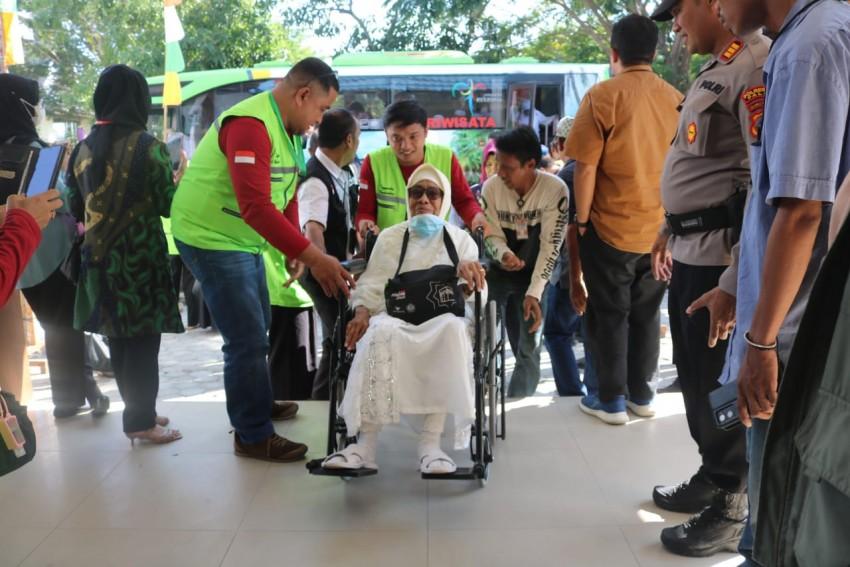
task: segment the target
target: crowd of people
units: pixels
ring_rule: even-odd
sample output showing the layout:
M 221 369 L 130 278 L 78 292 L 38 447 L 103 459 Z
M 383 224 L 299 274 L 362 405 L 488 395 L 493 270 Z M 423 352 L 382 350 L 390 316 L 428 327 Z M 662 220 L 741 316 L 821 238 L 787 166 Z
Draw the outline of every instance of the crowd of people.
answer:
M 142 74 L 120 63 L 103 70 L 94 92 L 95 126 L 70 154 L 67 171 L 57 189 L 32 197 L 10 194 L 2 211 L 0 290 L 5 338 L 21 335 L 19 287 L 44 328 L 56 418 L 75 415 L 88 403 L 96 416 L 105 414 L 110 404 L 93 379 L 85 333 L 105 336 L 124 409 L 122 429 L 131 442 L 171 443 L 182 437 L 156 409 L 160 335 L 184 331 L 178 305 L 181 268 L 193 282 L 183 294 L 199 298 L 223 338 L 224 384 L 236 455 L 276 462 L 300 461 L 309 448 L 277 434 L 272 422 L 296 417 L 299 399 L 328 399 L 334 329 L 343 324 L 346 348 L 354 353 L 339 413 L 356 442 L 324 458 L 326 469 L 376 469 L 378 432 L 404 415 L 422 416 L 418 468 L 427 474 L 451 474 L 458 466 L 439 444 L 448 416 L 453 419 L 456 449 L 467 446 L 474 414 L 472 386 L 472 298 L 477 292 L 499 304 L 516 365 L 506 383 L 508 397 L 532 396 L 539 385 L 542 344 L 549 350 L 558 395 L 579 397 L 580 410 L 612 426 L 653 416 L 660 341 L 660 308 L 666 294 L 674 354 L 688 426 L 701 458 L 699 470 L 681 484 L 652 488 L 652 498 L 661 509 L 694 514 L 686 523 L 662 529 L 661 542 L 673 553 L 692 557 L 739 550 L 748 565 L 846 565 L 850 552 L 850 447 L 842 437 L 850 423 L 847 334 L 850 229 L 844 227 L 850 192 L 850 5 L 839 0 L 662 0 L 651 17 L 626 15 L 610 31 L 612 78 L 588 89 L 575 116 L 559 121 L 547 163 L 536 131 L 525 126 L 496 134 L 483 149 L 480 183 L 471 189 L 452 149 L 428 141 L 428 113 L 416 100 L 399 100 L 382 117 L 388 145 L 358 160 L 358 116 L 334 106 L 341 89 L 334 70 L 316 57 L 297 62 L 273 89 L 245 99 L 218 116 L 190 159 L 175 169 L 166 146 L 147 131 L 151 95 Z M 4 118 L 0 143 L 44 147 L 37 133 L 38 84 L 21 76 L 0 75 Z M 692 54 L 708 56 L 685 96 L 652 71 L 659 32 L 655 21 L 671 20 Z M 744 427 L 721 427 L 709 395 L 729 383 L 737 383 L 737 412 Z M 356 279 L 344 266 L 376 236 L 365 271 Z M 3 391 L 14 391 L 16 364 L 4 364 Z M 571 346 L 578 335 L 586 344 L 583 374 Z M 315 361 L 315 312 L 323 339 L 321 360 Z M 314 144 L 306 161 L 302 137 L 315 127 Z M 347 300 L 350 316 L 337 321 L 339 300 Z M 484 232 L 483 251 L 465 229 Z M 168 240 L 161 219 L 170 219 Z

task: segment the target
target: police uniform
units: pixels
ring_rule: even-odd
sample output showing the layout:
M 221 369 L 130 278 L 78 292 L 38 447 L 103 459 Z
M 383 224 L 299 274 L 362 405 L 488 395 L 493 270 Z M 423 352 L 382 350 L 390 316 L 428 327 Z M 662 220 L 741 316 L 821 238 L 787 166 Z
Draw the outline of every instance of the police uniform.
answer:
M 736 263 L 733 258 L 733 246 L 737 239 L 750 180 L 749 146 L 755 140 L 763 110 L 765 93 L 762 71 L 769 49 L 770 41 L 759 33 L 745 38 L 736 38 L 717 56 L 712 58 L 703 66 L 682 103 L 678 131 L 666 159 L 662 179 L 662 201 L 668 217 L 662 232 L 670 235 L 668 246 L 673 258 L 673 270 L 668 299 L 674 354 L 684 399 L 690 432 L 702 455 L 702 465 L 697 476 L 728 493 L 739 494 L 746 491 L 747 462 L 743 427 L 726 432 L 713 426 L 708 393 L 719 387 L 718 379 L 724 363 L 727 341 L 719 341 L 715 348 L 708 348 L 709 312 L 703 308 L 690 317 L 684 311 L 696 299 L 719 284 L 728 293 L 735 295 Z

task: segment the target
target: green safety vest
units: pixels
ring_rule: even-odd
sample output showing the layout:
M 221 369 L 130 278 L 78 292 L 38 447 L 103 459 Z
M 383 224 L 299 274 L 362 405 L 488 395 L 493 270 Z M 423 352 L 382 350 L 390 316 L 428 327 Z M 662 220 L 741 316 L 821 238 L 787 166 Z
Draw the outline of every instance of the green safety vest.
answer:
M 303 288 L 297 280 L 288 287 L 284 287 L 284 283 L 290 278 L 286 266 L 286 258 L 283 253 L 272 247 L 267 247 L 263 253 L 268 291 L 271 305 L 274 306 L 296 308 L 307 308 L 312 307 L 313 303 L 309 295 Z
M 385 147 L 369 154 L 370 163 L 375 183 L 375 189 L 377 204 L 377 225 L 381 230 L 405 221 L 407 217 L 407 203 L 406 184 L 396 157 L 391 147 Z M 453 153 L 450 148 L 435 144 L 425 144 L 425 162 L 435 166 L 451 181 L 451 173 Z
M 221 114 L 199 144 L 175 194 L 171 208 L 172 230 L 175 238 L 194 247 L 210 250 L 241 251 L 259 255 L 267 246 L 266 240 L 242 220 L 234 189 L 230 177 L 226 157 L 219 147 L 219 128 L 227 117 L 253 117 L 264 123 L 271 142 L 271 200 L 277 209 L 283 211 L 295 192 L 299 175 L 305 169 L 300 136 L 290 137 L 285 131 L 279 109 L 270 92 L 264 92 L 243 100 Z

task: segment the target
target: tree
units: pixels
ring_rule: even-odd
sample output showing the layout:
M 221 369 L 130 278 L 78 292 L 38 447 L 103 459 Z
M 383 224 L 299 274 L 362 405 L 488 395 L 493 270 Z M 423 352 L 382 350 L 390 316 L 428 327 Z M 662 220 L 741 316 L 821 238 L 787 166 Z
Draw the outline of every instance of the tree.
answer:
M 574 29 L 573 39 L 579 34 L 593 41 L 601 52 L 607 54 L 610 48 L 610 34 L 616 20 L 629 13 L 635 13 L 646 16 L 651 13 L 651 8 L 656 4 L 655 0 L 543 0 L 543 5 L 552 9 L 554 17 L 570 22 Z M 667 23 L 660 25 L 658 57 L 655 67 L 668 81 L 681 90 L 686 89 L 691 80 L 690 69 L 690 55 L 680 36 L 673 34 L 671 25 Z
M 30 14 L 27 23 L 33 31 L 34 41 L 25 43 L 28 65 L 13 68 L 14 72 L 41 79 L 47 111 L 54 120 L 73 122 L 88 121 L 91 116 L 91 96 L 100 71 L 110 64 L 125 63 L 150 76 L 162 74 L 164 65 L 164 27 L 162 15 L 162 0 L 61 0 L 20 0 L 20 9 Z M 186 35 L 181 44 L 188 70 L 198 70 L 248 66 L 264 60 L 280 58 L 295 59 L 307 54 L 281 25 L 270 21 L 277 0 L 214 0 L 183 3 L 179 9 Z
M 345 50 L 389 51 L 410 50 L 459 50 L 468 53 L 487 30 L 492 29 L 493 19 L 483 15 L 490 0 L 386 0 L 386 18 L 383 23 L 358 9 L 353 0 L 301 0 L 301 2 L 284 10 L 282 18 L 286 21 L 302 22 L 320 37 L 334 37 L 348 33 Z

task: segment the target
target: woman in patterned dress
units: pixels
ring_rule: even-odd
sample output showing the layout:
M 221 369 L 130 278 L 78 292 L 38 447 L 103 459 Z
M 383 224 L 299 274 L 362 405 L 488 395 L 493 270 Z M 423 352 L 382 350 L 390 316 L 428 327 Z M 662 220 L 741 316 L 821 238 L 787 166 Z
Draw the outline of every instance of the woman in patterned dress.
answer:
M 181 438 L 180 431 L 167 428 L 168 419 L 157 415 L 155 406 L 159 383 L 158 358 L 162 332 L 183 332 L 177 300 L 172 284 L 166 242 L 160 218 L 169 216 L 175 187 L 166 146 L 145 131 L 151 102 L 149 90 L 142 74 L 122 64 L 105 68 L 94 92 L 94 107 L 97 120 L 89 136 L 74 149 L 68 174 L 69 203 L 74 216 L 85 224 L 74 318 L 75 328 L 107 336 L 118 387 L 125 404 L 123 419 L 124 432 L 133 443 L 137 438 L 156 443 L 167 443 Z

